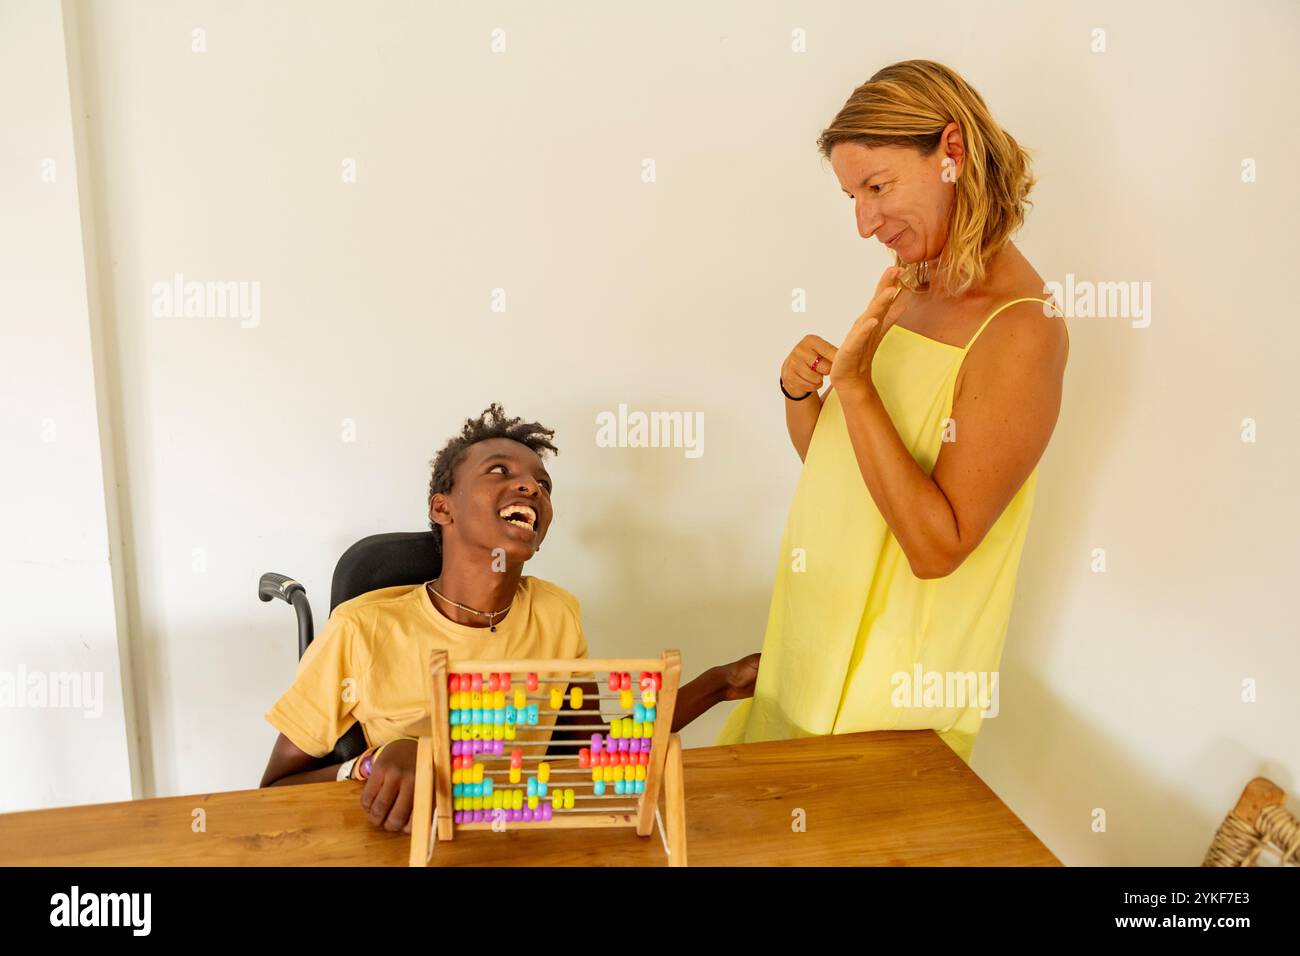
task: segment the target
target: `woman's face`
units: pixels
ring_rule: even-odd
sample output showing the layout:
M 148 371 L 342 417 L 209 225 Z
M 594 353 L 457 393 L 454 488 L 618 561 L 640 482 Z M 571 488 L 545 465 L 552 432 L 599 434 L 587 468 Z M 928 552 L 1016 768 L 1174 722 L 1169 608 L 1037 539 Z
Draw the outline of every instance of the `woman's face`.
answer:
M 469 447 L 456 467 L 451 491 L 446 495 L 434 495 L 429 516 L 441 525 L 445 543 L 452 539 L 474 551 L 492 551 L 500 547 L 509 562 L 522 563 L 531 558 L 544 538 L 553 517 L 551 498 L 552 481 L 539 456 L 522 443 L 506 438 L 496 438 L 477 442 Z
M 945 130 L 939 146 L 929 157 L 908 146 L 869 147 L 849 142 L 837 144 L 831 151 L 830 159 L 842 189 L 855 202 L 855 215 L 859 234 L 864 238 L 876 238 L 908 264 L 939 257 L 945 244 L 955 193 L 955 181 L 961 170 L 962 153 L 958 128 L 954 122 Z

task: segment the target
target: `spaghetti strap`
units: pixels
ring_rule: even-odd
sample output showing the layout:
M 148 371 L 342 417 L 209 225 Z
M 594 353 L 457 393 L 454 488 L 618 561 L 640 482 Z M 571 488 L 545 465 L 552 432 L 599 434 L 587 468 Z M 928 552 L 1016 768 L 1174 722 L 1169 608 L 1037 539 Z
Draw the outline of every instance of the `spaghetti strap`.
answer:
M 1031 297 L 1023 297 L 1011 301 L 1001 306 L 989 315 L 962 351 L 968 351 L 973 346 L 989 323 L 1002 311 L 1010 306 L 1023 302 L 1039 302 L 1045 305 L 1049 305 L 1064 317 L 1064 315 L 1058 307 L 1048 299 L 1042 299 Z

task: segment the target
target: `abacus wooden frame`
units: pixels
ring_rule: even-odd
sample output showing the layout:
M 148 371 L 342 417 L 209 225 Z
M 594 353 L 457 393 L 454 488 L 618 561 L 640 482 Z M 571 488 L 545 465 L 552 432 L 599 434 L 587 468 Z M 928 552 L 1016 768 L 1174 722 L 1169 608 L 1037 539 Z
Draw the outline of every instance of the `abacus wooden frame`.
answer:
M 437 842 L 453 840 L 456 830 L 492 830 L 492 822 L 454 824 L 452 813 L 452 783 L 448 680 L 454 663 L 454 673 L 562 674 L 624 672 L 661 672 L 663 685 L 657 694 L 655 723 L 644 792 L 639 795 L 637 812 L 590 813 L 579 816 L 557 816 L 546 822 L 518 822 L 509 824 L 510 828 L 526 829 L 536 827 L 567 829 L 634 827 L 639 837 L 652 834 L 661 785 L 664 791 L 666 839 L 670 866 L 687 866 L 684 801 L 680 738 L 670 730 L 680 676 L 680 652 L 666 649 L 658 659 L 537 659 L 449 661 L 446 650 L 434 650 L 427 675 L 426 695 L 430 703 L 431 737 L 419 737 L 409 865 L 428 866 Z

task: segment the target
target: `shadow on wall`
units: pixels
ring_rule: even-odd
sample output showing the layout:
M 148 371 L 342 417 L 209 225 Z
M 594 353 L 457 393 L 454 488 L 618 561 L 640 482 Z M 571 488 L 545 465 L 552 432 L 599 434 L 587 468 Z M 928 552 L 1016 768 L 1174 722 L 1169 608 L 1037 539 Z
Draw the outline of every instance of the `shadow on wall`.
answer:
M 1224 816 L 1231 810 L 1246 783 L 1256 775 L 1268 776 L 1288 793 L 1288 808 L 1296 813 L 1294 782 L 1276 759 L 1246 753 L 1234 740 L 1207 741 L 1197 765 L 1248 769 L 1231 779 L 1225 774 L 1213 799 L 1218 809 L 1210 812 L 1197 805 L 1190 795 L 1153 776 L 1141 763 L 1132 760 L 1112 735 L 1087 723 L 1029 670 L 1004 670 L 1000 685 L 1002 714 L 984 724 L 974 752 L 974 767 L 987 784 L 1005 800 L 998 781 L 1013 785 L 1017 792 L 1039 795 L 1043 803 L 1011 808 L 1042 841 L 1068 866 L 1199 866 Z M 1097 810 L 1105 812 L 1105 832 L 1093 830 Z

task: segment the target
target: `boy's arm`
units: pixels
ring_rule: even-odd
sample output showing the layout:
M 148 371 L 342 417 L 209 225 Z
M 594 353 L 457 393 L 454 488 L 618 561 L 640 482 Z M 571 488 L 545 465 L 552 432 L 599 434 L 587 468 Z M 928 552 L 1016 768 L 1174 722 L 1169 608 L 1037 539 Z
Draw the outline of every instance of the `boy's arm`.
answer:
M 671 727 L 674 733 L 679 731 L 716 704 L 724 701 L 737 700 L 753 696 L 760 662 L 761 654 L 755 653 L 728 664 L 711 668 L 693 680 L 679 688 Z
M 259 786 L 263 788 L 272 786 L 291 785 L 335 781 L 340 764 L 328 764 L 328 758 L 317 758 L 301 750 L 281 732 L 278 737 Z

